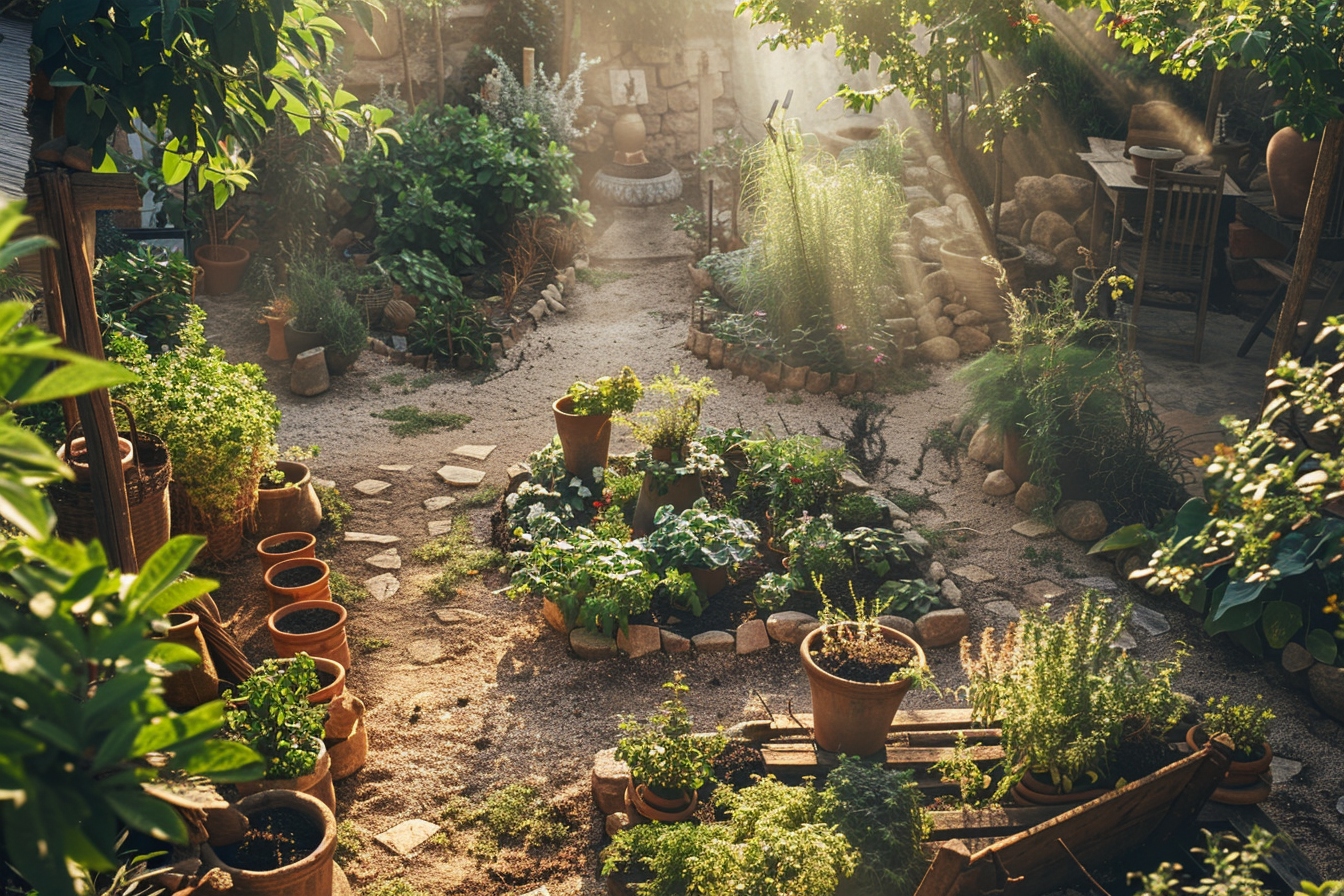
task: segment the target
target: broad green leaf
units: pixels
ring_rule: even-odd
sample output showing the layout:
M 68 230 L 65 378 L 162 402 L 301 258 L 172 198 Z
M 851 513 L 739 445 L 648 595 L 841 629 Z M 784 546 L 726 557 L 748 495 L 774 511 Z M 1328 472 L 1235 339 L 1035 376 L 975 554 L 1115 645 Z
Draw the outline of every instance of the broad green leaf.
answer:
M 265 775 L 265 760 L 247 745 L 234 741 L 211 739 L 193 749 L 186 751 L 186 755 L 175 757 L 172 766 L 181 769 L 191 775 L 203 775 L 215 783 L 233 783 L 258 780 Z
M 7 476 L 0 476 L 0 518 L 19 529 L 25 534 L 35 538 L 48 538 L 54 530 L 56 520 L 54 511 L 42 493 L 36 489 L 19 484 Z
M 1313 657 L 1319 662 L 1329 665 L 1333 664 L 1338 657 L 1339 649 L 1337 641 L 1330 632 L 1324 629 L 1313 629 L 1306 636 L 1305 645 Z
M 1210 618 L 1210 622 L 1216 622 L 1233 609 L 1256 601 L 1267 585 L 1267 581 L 1249 582 L 1242 580 L 1229 582 L 1221 599 L 1213 609 Z M 1256 617 L 1258 618 L 1259 612 L 1257 607 Z
M 141 756 L 149 752 L 170 750 L 175 744 L 193 737 L 210 734 L 218 730 L 223 723 L 223 704 L 219 701 L 211 701 L 180 715 L 167 715 L 159 717 L 141 728 L 131 749 L 131 756 Z
M 1203 499 L 1191 498 L 1181 507 L 1175 518 L 1176 529 L 1174 539 L 1178 539 L 1197 534 L 1201 531 L 1209 519 L 1207 503 Z
M 161 840 L 183 843 L 187 841 L 188 831 L 182 818 L 172 806 L 142 791 L 111 791 L 104 793 L 104 797 L 120 819 L 132 828 Z
M 205 538 L 198 536 L 179 536 L 173 538 L 153 555 L 144 565 L 126 594 L 126 611 L 132 615 L 139 615 L 145 612 L 152 601 L 164 590 L 182 575 L 205 543 Z
M 148 605 L 146 612 L 152 615 L 163 616 L 191 601 L 214 590 L 219 584 L 214 580 L 199 578 L 185 578 L 171 584 L 161 591 Z
M 112 362 L 84 358 L 78 362 L 64 364 L 43 378 L 26 393 L 18 403 L 25 405 L 85 394 L 95 390 L 137 381 L 138 377 L 130 371 Z
M 1264 657 L 1263 643 L 1253 626 L 1232 631 L 1228 633 L 1232 641 L 1240 646 L 1249 653 L 1256 657 Z
M 1260 619 L 1263 605 L 1257 602 L 1243 603 L 1224 610 L 1227 600 L 1227 595 L 1231 593 L 1230 585 L 1218 606 L 1214 607 L 1213 611 L 1205 623 L 1205 632 L 1211 635 L 1241 630 L 1254 625 Z
M 1282 649 L 1301 628 L 1303 621 L 1301 609 L 1295 604 L 1287 601 L 1272 601 L 1265 604 L 1261 620 L 1267 642 L 1273 649 Z
M 1141 523 L 1136 523 L 1121 528 L 1099 540 L 1088 551 L 1088 555 L 1139 548 L 1150 543 L 1153 536 L 1151 531 Z

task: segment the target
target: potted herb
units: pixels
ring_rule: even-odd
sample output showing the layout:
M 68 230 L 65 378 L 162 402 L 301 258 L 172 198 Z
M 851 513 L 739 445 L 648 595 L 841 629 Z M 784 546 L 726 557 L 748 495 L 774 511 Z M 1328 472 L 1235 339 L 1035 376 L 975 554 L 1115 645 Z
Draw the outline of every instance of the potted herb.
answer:
M 262 756 L 265 762 L 265 772 L 261 780 L 238 784 L 239 790 L 244 796 L 269 790 L 299 791 L 315 797 L 331 810 L 335 810 L 335 796 L 330 773 L 330 760 L 323 743 L 325 709 L 309 702 L 309 696 L 321 689 L 313 658 L 300 654 L 290 661 L 266 660 L 234 691 L 225 691 L 225 724 L 230 737 L 245 744 Z
M 264 537 L 283 532 L 313 532 L 322 522 L 321 504 L 312 483 L 311 471 L 304 461 L 317 457 L 320 449 L 316 445 L 305 448 L 292 446 L 284 451 L 281 456 L 261 478 L 259 484 L 258 501 L 253 523 L 254 534 Z
M 335 661 L 347 669 L 352 664 L 345 627 L 347 616 L 346 608 L 330 599 L 298 600 L 282 606 L 272 611 L 266 621 L 277 655 L 285 659 L 302 653 Z
M 802 662 L 811 690 L 814 721 L 813 737 L 822 749 L 864 757 L 883 750 L 891 723 L 910 685 L 932 686 L 932 679 L 922 649 L 910 637 L 873 621 L 886 607 L 877 601 L 871 603 L 852 594 L 856 610 L 852 619 L 823 596 L 823 607 L 818 616 L 823 625 L 809 633 L 800 644 Z
M 607 466 L 611 430 L 610 426 L 612 414 L 631 412 L 643 394 L 643 387 L 632 369 L 625 366 L 617 377 L 602 377 L 590 384 L 582 381 L 573 383 L 566 394 L 552 403 L 557 430 L 564 453 L 566 469 L 573 474 L 589 478 L 594 468 Z
M 660 507 L 655 515 L 654 530 L 644 542 L 654 562 L 662 569 L 675 569 L 689 572 L 705 600 L 712 597 L 725 587 L 731 570 L 754 555 L 758 534 L 750 522 L 710 509 L 708 501 L 701 498 L 691 507 L 679 513 L 668 504 Z
M 1263 705 L 1263 697 L 1257 695 L 1255 703 L 1234 703 L 1226 696 L 1209 699 L 1200 723 L 1187 731 L 1185 740 L 1192 750 L 1199 750 L 1213 736 L 1225 733 L 1232 741 L 1234 751 L 1229 769 L 1211 798 L 1217 802 L 1246 805 L 1260 802 L 1269 796 L 1271 786 L 1261 778 L 1269 768 L 1274 756 L 1268 740 L 1269 723 L 1276 717 L 1271 709 Z
M 368 328 L 362 313 L 348 301 L 337 299 L 331 303 L 319 327 L 329 373 L 333 375 L 343 375 L 355 362 L 366 347 L 368 339 Z
M 655 511 L 662 505 L 672 505 L 679 512 L 693 505 L 703 494 L 700 473 L 707 468 L 722 466 L 717 456 L 711 461 L 702 447 L 698 451 L 692 441 L 699 430 L 701 410 L 705 399 L 718 393 L 710 377 L 693 380 L 681 373 L 680 366 L 674 366 L 671 375 L 658 375 L 647 390 L 662 397 L 659 407 L 617 420 L 632 427 L 634 438 L 649 450 L 648 459 L 642 459 L 645 477 L 631 526 L 638 536 L 653 529 Z
M 691 718 L 681 696 L 690 690 L 679 670 L 662 686 L 672 694 L 645 723 L 628 717 L 619 726 L 624 734 L 616 749 L 616 758 L 628 764 L 632 775 L 629 789 L 630 801 L 643 816 L 655 821 L 674 822 L 689 818 L 698 804 L 698 790 L 713 778 L 712 761 L 727 746 L 723 735 L 699 736 L 693 733 Z
M 793 577 L 797 588 L 807 590 L 820 579 L 845 577 L 853 571 L 853 562 L 850 548 L 834 525 L 829 513 L 814 517 L 804 514 L 796 525 L 785 534 L 785 542 L 788 553 L 784 564 Z
M 290 260 L 286 285 L 287 293 L 294 317 L 285 325 L 286 346 L 291 360 L 302 352 L 323 345 L 322 326 L 335 302 L 340 301 L 338 284 L 331 264 L 324 259 L 304 256 Z

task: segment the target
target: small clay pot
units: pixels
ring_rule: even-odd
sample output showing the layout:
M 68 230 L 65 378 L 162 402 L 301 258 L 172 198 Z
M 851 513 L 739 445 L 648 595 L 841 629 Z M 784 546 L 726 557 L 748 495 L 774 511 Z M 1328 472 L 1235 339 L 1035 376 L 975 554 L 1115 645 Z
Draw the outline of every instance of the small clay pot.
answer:
M 256 547 L 256 553 L 261 563 L 263 575 L 273 566 L 286 560 L 306 558 L 315 558 L 316 537 L 307 532 L 283 532 L 260 539 Z M 305 546 L 285 552 L 277 553 L 268 551 L 267 548 L 287 542 L 302 540 Z
M 324 657 L 338 663 L 348 670 L 352 661 L 345 628 L 347 613 L 344 607 L 330 600 L 309 600 L 290 603 L 272 612 L 267 618 L 267 624 L 277 655 L 283 658 L 292 657 L 302 652 L 314 657 Z M 334 614 L 336 621 L 319 631 L 305 632 L 288 632 L 283 629 L 284 620 L 291 616 L 311 610 L 319 610 Z
M 694 791 L 681 791 L 676 799 L 668 799 L 658 796 L 645 784 L 635 784 L 632 779 L 626 788 L 630 802 L 641 815 L 648 819 L 667 823 L 683 821 L 691 817 L 698 805 L 698 794 Z
M 708 357 L 707 355 L 709 369 L 722 369 L 724 365 L 724 358 L 725 344 L 721 338 L 711 336 Z
M 330 568 L 325 561 L 315 558 L 294 558 L 277 563 L 264 572 L 263 581 L 268 592 L 272 611 L 296 601 L 331 600 L 329 581 Z M 288 569 L 310 566 L 320 568 L 321 574 L 317 580 L 305 585 L 289 587 L 274 584 L 274 578 Z
M 829 373 L 820 373 L 816 371 L 808 371 L 805 389 L 812 394 L 821 394 L 827 391 L 831 387 L 832 375 Z
M 783 389 L 791 391 L 799 391 L 805 388 L 810 370 L 807 366 L 792 366 L 782 363 L 780 384 Z

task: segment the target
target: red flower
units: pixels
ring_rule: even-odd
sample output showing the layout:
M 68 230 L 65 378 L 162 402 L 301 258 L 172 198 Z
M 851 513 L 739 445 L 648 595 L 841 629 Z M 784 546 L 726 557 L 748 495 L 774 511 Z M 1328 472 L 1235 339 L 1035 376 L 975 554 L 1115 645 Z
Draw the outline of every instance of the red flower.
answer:
M 791 477 L 790 482 L 795 485 L 802 484 L 803 480 L 798 477 Z
M 600 509 L 604 506 L 602 501 L 592 501 L 592 506 L 597 509 Z
M 1039 24 L 1040 19 L 1038 15 L 1034 13 L 1027 15 L 1027 21 L 1032 25 Z

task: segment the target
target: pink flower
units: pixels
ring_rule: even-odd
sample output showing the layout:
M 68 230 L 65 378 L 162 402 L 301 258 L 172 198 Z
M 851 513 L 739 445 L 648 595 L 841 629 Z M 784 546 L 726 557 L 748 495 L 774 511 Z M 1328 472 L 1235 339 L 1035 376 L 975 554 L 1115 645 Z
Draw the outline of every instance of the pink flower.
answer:
M 876 365 L 884 365 L 887 359 L 885 355 L 879 352 L 873 359 L 873 363 Z
M 835 326 L 836 331 L 840 331 L 842 332 L 847 330 L 849 328 L 845 324 L 841 323 Z

